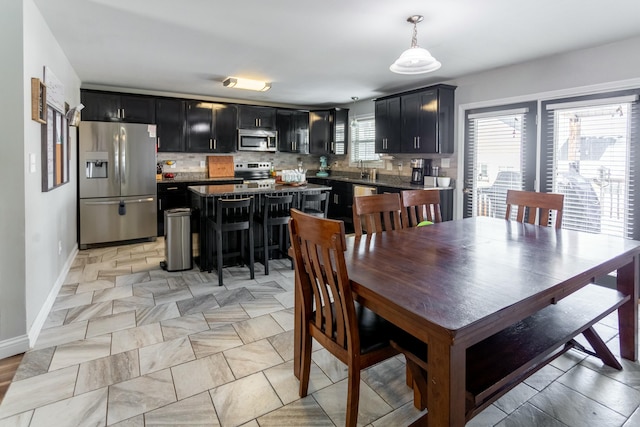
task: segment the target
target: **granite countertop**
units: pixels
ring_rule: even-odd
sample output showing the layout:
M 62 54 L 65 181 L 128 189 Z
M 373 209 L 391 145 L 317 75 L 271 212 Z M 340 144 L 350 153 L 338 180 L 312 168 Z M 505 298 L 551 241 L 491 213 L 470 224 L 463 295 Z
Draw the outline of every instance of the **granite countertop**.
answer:
M 232 181 L 239 184 L 243 182 L 243 178 L 227 177 L 222 177 L 212 178 L 204 177 L 182 176 L 178 176 L 175 178 L 164 178 L 161 180 L 157 180 L 158 185 L 159 184 L 184 183 L 194 182 L 192 183 L 210 182 L 214 184 L 221 181 L 228 182 Z
M 301 186 L 295 186 L 279 184 L 273 184 L 266 186 L 260 186 L 257 184 L 223 184 L 221 185 L 206 185 L 188 186 L 189 190 L 202 197 L 226 196 L 237 195 L 265 194 L 279 192 L 299 192 L 311 190 L 331 190 L 330 186 L 319 185 L 315 184 L 308 184 Z
M 417 189 L 450 190 L 454 189 L 453 185 L 448 187 L 440 187 L 409 184 L 409 177 L 402 177 L 386 175 L 378 175 L 377 179 L 373 180 L 366 178 L 360 178 L 359 176 L 339 175 L 331 175 L 327 177 L 315 177 L 307 175 L 311 178 L 327 179 L 371 186 L 383 186 L 413 190 Z

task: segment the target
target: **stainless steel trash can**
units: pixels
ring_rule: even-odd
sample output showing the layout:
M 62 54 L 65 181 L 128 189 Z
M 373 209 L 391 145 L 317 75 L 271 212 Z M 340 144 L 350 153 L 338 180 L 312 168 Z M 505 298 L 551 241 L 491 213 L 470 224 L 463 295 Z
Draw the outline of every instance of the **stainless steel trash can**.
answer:
M 192 268 L 192 242 L 190 222 L 191 212 L 191 208 L 177 208 L 164 211 L 165 235 L 165 253 L 166 261 L 161 262 L 161 267 L 168 271 L 177 271 L 188 270 Z

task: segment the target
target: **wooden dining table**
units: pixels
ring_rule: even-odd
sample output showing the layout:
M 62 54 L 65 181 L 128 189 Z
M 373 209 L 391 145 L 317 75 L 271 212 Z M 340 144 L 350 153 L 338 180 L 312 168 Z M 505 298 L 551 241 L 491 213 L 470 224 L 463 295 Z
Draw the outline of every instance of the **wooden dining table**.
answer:
M 634 362 L 638 356 L 638 277 L 640 242 L 621 238 L 539 226 L 485 217 L 475 217 L 435 224 L 430 226 L 364 235 L 360 237 L 347 236 L 346 263 L 352 287 L 359 302 L 427 344 L 429 367 L 427 386 L 427 426 L 465 426 L 466 357 L 467 349 L 475 344 L 561 300 L 601 277 L 616 271 L 617 290 L 631 298 L 618 309 L 620 356 Z M 302 325 L 297 310 L 294 351 L 294 374 L 299 376 L 299 329 Z

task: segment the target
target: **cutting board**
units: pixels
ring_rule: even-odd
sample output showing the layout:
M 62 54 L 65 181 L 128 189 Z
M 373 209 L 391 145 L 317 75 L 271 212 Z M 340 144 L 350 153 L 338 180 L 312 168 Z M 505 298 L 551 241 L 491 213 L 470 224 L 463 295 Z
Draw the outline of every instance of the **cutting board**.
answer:
M 233 156 L 207 156 L 208 172 L 208 178 L 234 177 L 234 161 Z

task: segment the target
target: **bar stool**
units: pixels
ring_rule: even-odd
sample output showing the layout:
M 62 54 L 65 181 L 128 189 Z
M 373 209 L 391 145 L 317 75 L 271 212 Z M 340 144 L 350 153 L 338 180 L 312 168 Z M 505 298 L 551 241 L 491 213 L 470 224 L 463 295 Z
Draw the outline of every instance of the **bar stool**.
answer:
M 290 217 L 290 211 L 293 201 L 293 194 L 276 196 L 265 195 L 263 199 L 262 208 L 261 212 L 256 215 L 256 221 L 260 223 L 262 227 L 263 239 L 263 251 L 262 258 L 266 275 L 270 274 L 268 265 L 269 255 L 269 251 L 277 248 L 282 255 L 288 256 L 287 252 L 288 248 L 288 234 L 287 227 Z M 273 229 L 274 225 L 278 227 L 279 238 L 277 244 L 273 242 Z
M 217 199 L 216 204 L 216 213 L 215 217 L 208 220 L 212 222 L 216 241 L 216 269 L 218 276 L 219 286 L 223 286 L 223 279 L 222 270 L 224 257 L 241 255 L 244 263 L 246 263 L 246 254 L 244 249 L 245 245 L 245 231 L 248 232 L 248 247 L 250 278 L 255 279 L 254 268 L 254 232 L 253 228 L 254 218 L 254 197 L 238 199 Z M 240 230 L 240 250 L 236 252 L 231 252 L 223 253 L 223 241 L 222 234 L 226 232 L 235 232 Z
M 317 217 L 323 218 L 327 218 L 328 214 L 329 198 L 329 191 L 325 191 L 318 194 L 309 194 L 305 192 L 302 196 L 301 209 L 303 212 Z

